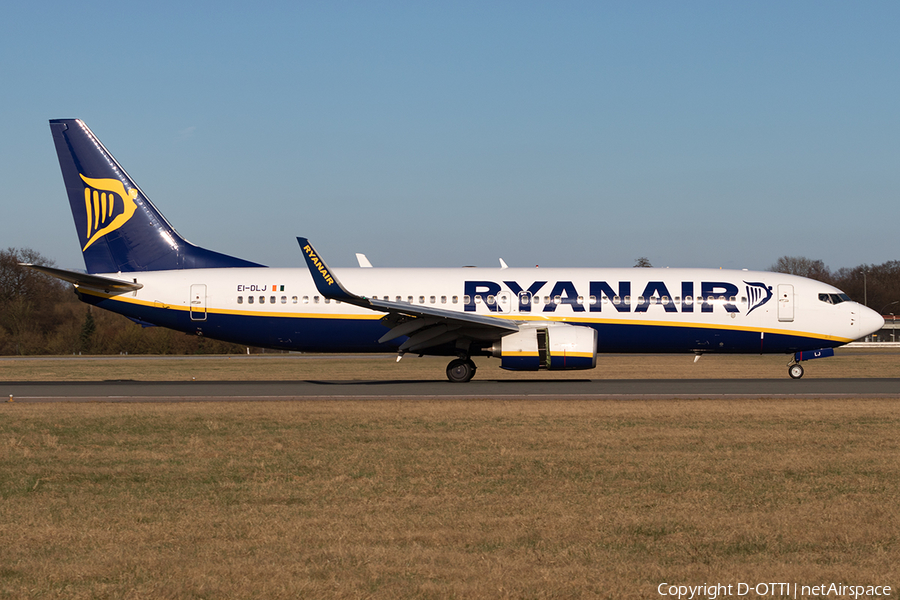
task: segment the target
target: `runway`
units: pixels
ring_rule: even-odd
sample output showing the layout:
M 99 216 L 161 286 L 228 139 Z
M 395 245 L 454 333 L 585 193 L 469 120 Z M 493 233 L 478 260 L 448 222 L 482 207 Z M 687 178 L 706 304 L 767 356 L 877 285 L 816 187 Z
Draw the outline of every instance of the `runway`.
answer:
M 868 379 L 792 379 L 771 379 L 573 380 L 474 380 L 466 384 L 453 384 L 446 381 L 180 381 L 157 382 L 135 381 L 63 382 L 0 382 L 0 398 L 20 402 L 180 402 L 342 400 L 419 399 L 569 399 L 696 399 L 882 397 L 900 397 L 900 378 Z

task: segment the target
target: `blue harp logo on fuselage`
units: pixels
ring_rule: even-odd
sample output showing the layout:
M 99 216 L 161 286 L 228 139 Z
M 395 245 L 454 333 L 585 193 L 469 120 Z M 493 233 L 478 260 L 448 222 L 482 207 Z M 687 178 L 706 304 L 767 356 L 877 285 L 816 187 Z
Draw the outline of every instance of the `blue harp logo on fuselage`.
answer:
M 748 298 L 749 308 L 747 315 L 757 308 L 761 307 L 769 301 L 773 295 L 772 286 L 768 286 L 761 282 L 744 282 L 747 286 L 746 290 Z
M 85 182 L 84 196 L 86 219 L 85 245 L 83 251 L 90 247 L 95 241 L 105 235 L 122 227 L 134 214 L 137 207 L 134 201 L 138 194 L 136 188 L 126 189 L 125 185 L 118 179 L 102 179 L 90 178 L 80 174 L 81 179 Z

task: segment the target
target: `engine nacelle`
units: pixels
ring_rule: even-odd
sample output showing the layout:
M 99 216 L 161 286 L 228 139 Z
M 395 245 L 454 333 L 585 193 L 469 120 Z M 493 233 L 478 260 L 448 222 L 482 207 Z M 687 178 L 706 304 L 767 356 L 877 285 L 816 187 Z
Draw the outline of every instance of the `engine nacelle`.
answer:
M 589 327 L 560 324 L 547 325 L 529 325 L 512 334 L 505 336 L 492 346 L 492 355 L 501 358 L 501 368 L 508 370 L 570 370 L 596 368 L 597 331 Z

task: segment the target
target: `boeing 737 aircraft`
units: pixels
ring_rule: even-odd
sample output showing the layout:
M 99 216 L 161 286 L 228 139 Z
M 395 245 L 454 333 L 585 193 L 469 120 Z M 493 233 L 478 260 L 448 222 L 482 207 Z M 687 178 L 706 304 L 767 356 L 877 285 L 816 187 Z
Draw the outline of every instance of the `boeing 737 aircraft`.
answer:
M 799 378 L 804 373 L 800 361 L 833 355 L 833 349 L 882 328 L 883 318 L 828 284 L 780 273 L 699 269 L 508 268 L 501 260 L 501 268 L 354 268 L 330 269 L 306 238 L 297 238 L 307 269 L 272 268 L 195 246 L 180 236 L 82 121 L 66 119 L 49 121 L 86 266 L 87 274 L 37 265 L 29 266 L 70 282 L 82 301 L 129 317 L 137 322 L 257 347 L 308 352 L 391 352 L 452 356 L 446 371 L 451 382 L 466 382 L 477 370 L 472 357 L 496 357 L 507 370 L 588 369 L 596 367 L 598 353 L 789 353 L 789 376 Z

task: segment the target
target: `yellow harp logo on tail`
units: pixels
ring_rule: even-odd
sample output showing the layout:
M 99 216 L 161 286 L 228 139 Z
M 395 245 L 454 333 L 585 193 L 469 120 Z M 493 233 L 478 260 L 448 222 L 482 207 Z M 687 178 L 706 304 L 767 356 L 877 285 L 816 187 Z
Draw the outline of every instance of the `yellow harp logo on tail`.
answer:
M 80 174 L 81 179 L 86 183 L 84 193 L 87 225 L 85 250 L 101 237 L 123 226 L 133 215 L 137 207 L 134 201 L 138 194 L 136 189 L 126 189 L 122 182 L 117 179 L 101 179 L 89 178 Z

